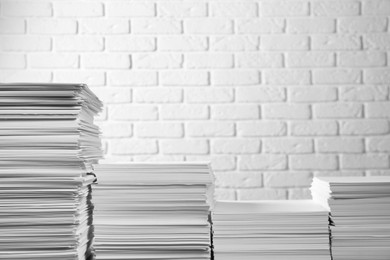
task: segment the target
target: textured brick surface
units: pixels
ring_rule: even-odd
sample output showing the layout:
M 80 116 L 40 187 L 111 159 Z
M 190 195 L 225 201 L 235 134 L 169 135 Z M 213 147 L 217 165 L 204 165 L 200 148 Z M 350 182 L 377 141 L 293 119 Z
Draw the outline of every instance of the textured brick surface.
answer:
M 312 176 L 348 176 L 389 175 L 390 129 L 390 102 L 389 97 L 390 75 L 390 33 L 389 28 L 390 0 L 203 0 L 98 1 L 56 0 L 35 1 L 29 0 L 0 0 L 0 82 L 81 82 L 89 84 L 93 90 L 105 103 L 105 108 L 97 120 L 102 129 L 107 161 L 210 161 L 216 175 L 217 199 L 293 199 L 310 198 L 309 185 Z

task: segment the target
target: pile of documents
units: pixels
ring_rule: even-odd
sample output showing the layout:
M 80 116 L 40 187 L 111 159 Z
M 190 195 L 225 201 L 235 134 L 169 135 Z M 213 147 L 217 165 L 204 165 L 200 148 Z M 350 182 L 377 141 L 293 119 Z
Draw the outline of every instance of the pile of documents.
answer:
M 0 259 L 86 259 L 91 253 L 91 246 L 93 237 L 91 193 L 91 184 L 96 178 L 88 174 L 102 154 L 98 128 L 93 123 L 93 117 L 101 110 L 102 104 L 86 85 L 64 84 L 0 84 Z
M 332 254 L 334 259 L 341 260 L 352 259 L 357 260 L 361 259 L 380 260 L 390 259 L 390 177 L 380 176 L 376 177 L 322 177 L 314 179 L 311 188 L 313 199 L 319 202 L 329 210 L 331 217 L 331 232 Z
M 166 163 L 162 164 L 150 163 L 134 163 L 130 164 L 101 164 L 93 166 L 99 182 L 93 190 L 93 200 L 95 207 L 95 214 L 94 218 L 96 259 L 100 260 L 117 259 L 181 259 L 210 259 L 210 248 L 211 244 L 209 214 L 212 203 L 212 176 L 208 164 L 198 163 Z
M 330 260 L 330 251 L 328 225 L 328 213 L 323 207 L 311 200 L 305 200 L 301 201 L 222 201 L 216 202 L 215 208 L 212 214 L 213 232 L 214 260 L 253 260 L 257 259 L 268 260 Z

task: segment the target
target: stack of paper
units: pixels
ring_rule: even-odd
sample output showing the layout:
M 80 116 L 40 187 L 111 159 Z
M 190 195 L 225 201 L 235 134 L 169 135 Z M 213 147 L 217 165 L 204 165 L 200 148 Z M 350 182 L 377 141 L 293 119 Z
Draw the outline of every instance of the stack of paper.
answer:
M 341 260 L 352 259 L 357 260 L 361 259 L 380 260 L 390 259 L 390 177 L 323 177 L 314 179 L 311 187 L 313 199 L 320 202 L 330 211 L 331 219 L 331 232 L 332 254 L 334 259 Z
M 102 104 L 85 85 L 35 84 L 0 84 L 0 259 L 84 259 L 90 255 L 93 234 L 92 225 L 91 183 L 96 179 L 88 174 L 91 170 L 91 165 L 101 157 L 100 141 L 98 128 L 93 124 L 93 117 L 100 111 Z
M 330 251 L 328 225 L 328 212 L 320 205 L 310 200 L 305 200 L 301 201 L 217 201 L 212 215 L 214 256 L 214 260 L 253 260 L 257 259 L 268 260 L 330 260 Z
M 98 184 L 94 187 L 93 196 L 95 211 L 94 221 L 95 227 L 95 242 L 96 256 L 97 260 L 120 259 L 200 259 L 210 259 L 210 234 L 209 213 L 212 200 L 211 191 L 212 178 L 208 164 L 198 163 L 168 163 L 162 164 L 135 163 L 131 164 L 101 164 L 95 166 L 95 172 L 98 178 Z

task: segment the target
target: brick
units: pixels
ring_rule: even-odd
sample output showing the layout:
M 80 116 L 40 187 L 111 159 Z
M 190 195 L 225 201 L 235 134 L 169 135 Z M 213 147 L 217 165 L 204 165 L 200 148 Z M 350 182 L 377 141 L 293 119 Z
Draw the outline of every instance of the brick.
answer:
M 268 154 L 295 154 L 308 153 L 312 153 L 314 149 L 313 147 L 313 143 L 311 139 L 303 138 L 283 138 L 277 137 L 279 138 L 267 138 L 263 140 L 262 152 Z
M 340 134 L 345 135 L 380 135 L 389 133 L 390 129 L 388 120 L 374 119 L 364 119 L 360 120 L 345 120 L 340 122 Z
M 118 105 L 111 105 L 109 108 L 109 116 L 110 120 L 155 120 L 158 118 L 158 114 L 157 107 L 150 105 L 143 105 L 125 104 L 122 104 Z
M 281 17 L 290 16 L 302 16 L 309 15 L 309 3 L 306 1 L 262 1 L 260 4 L 260 16 L 283 16 Z
M 312 181 L 312 174 L 309 172 L 293 172 L 287 171 L 289 172 L 268 172 L 264 173 L 264 185 L 265 187 L 276 188 L 299 187 L 309 187 Z
M 185 17 L 183 18 L 192 17 L 203 17 L 207 15 L 207 8 L 206 3 L 199 2 L 195 1 L 188 2 L 178 1 L 165 1 L 161 2 L 157 2 L 157 12 L 158 16 L 165 17 Z
M 0 53 L 0 68 L 5 69 L 22 69 L 26 67 L 26 59 L 25 55 L 21 54 L 7 53 Z
M 178 68 L 182 67 L 183 59 L 181 54 L 173 53 L 136 53 L 131 55 L 133 56 L 132 57 L 133 67 L 139 69 L 169 69 Z
M 156 154 L 158 150 L 157 149 L 157 142 L 154 140 L 148 140 L 142 139 L 144 140 L 130 139 L 117 139 L 113 140 L 110 140 L 110 148 L 112 152 L 112 154 L 116 155 L 135 154 Z
M 183 139 L 181 140 L 160 140 L 159 143 L 161 150 L 162 154 L 207 154 L 209 150 L 209 146 L 207 141 L 205 140 L 187 140 Z
M 68 54 L 60 53 L 62 54 L 54 53 L 46 53 L 44 54 L 30 54 L 28 57 L 28 62 L 30 67 L 35 68 L 49 68 L 53 69 L 64 68 L 78 68 L 79 66 L 79 58 L 77 54 Z
M 184 59 L 186 68 L 195 69 L 206 69 L 211 68 L 215 69 L 222 68 L 232 68 L 233 66 L 233 56 L 232 54 L 222 53 L 188 53 L 190 54 L 185 54 Z
M 105 84 L 105 72 L 103 71 L 98 71 L 70 70 L 57 71 L 57 69 L 54 73 L 54 81 L 57 82 L 67 83 L 72 82 L 82 82 L 91 86 L 93 86 L 100 85 L 100 86 Z
M 202 36 L 162 36 L 158 38 L 158 49 L 162 51 L 203 51 L 207 49 L 208 47 L 208 42 L 206 37 Z
M 116 163 L 131 162 L 132 160 L 132 156 L 128 155 L 114 155 L 108 154 L 110 155 L 105 156 L 105 158 L 101 160 L 99 160 L 99 163 L 104 163 L 102 164 L 109 163 Z
M 39 18 L 35 19 L 29 19 L 28 22 L 28 28 L 30 33 L 35 34 L 47 34 L 51 35 L 56 34 L 76 34 L 77 32 L 77 22 L 76 20 L 68 19 L 60 19 L 46 18 L 40 19 L 42 18 Z
M 83 54 L 81 57 L 81 61 L 82 67 L 92 69 L 127 69 L 131 67 L 131 63 L 130 56 L 126 54 L 101 53 L 98 53 L 94 54 Z
M 390 112 L 389 114 L 390 108 L 390 103 L 389 101 L 385 102 L 386 101 L 382 102 L 368 103 L 366 105 L 366 117 L 371 118 L 390 118 Z
M 133 89 L 134 101 L 136 103 L 177 103 L 182 101 L 183 99 L 182 94 L 182 90 L 177 88 L 168 88 L 156 87 L 152 87 L 150 88 L 135 88 Z
M 287 21 L 287 33 L 296 34 L 311 34 L 328 33 L 332 33 L 336 32 L 336 21 L 335 19 L 325 18 L 315 18 L 317 19 L 309 18 L 288 18 Z
M 189 103 L 221 103 L 232 102 L 234 99 L 234 93 L 232 88 L 212 88 L 208 87 L 202 88 L 197 87 L 199 88 L 189 88 L 185 90 L 185 100 Z
M 280 50 L 278 51 L 300 50 L 308 50 L 309 48 L 309 38 L 308 36 L 300 35 L 265 35 L 261 37 L 260 42 L 260 48 L 261 50 L 270 51 L 275 51 Z
M 238 200 L 283 200 L 287 199 L 287 192 L 286 190 L 278 189 L 239 189 L 237 192 Z
M 85 18 L 79 20 L 79 30 L 81 34 L 102 34 L 106 35 L 115 34 L 125 34 L 130 32 L 130 24 L 128 19 L 122 18 L 99 19 L 93 18 Z
M 256 172 L 216 172 L 214 174 L 216 178 L 216 185 L 217 187 L 240 188 L 245 188 L 262 187 L 263 185 L 263 177 L 262 173 Z
M 297 87 L 293 86 L 288 88 L 288 99 L 293 102 L 317 102 L 336 101 L 337 99 L 337 89 L 332 87 L 317 87 L 313 86 L 305 87 Z
M 251 35 L 241 36 L 242 35 L 238 36 L 234 35 L 236 36 L 220 36 L 210 37 L 210 49 L 216 51 L 250 51 L 257 50 L 259 43 L 259 37 Z
M 364 171 L 354 170 L 346 170 L 342 169 L 344 170 L 330 171 L 315 171 L 314 174 L 315 177 L 332 177 L 349 176 L 347 177 L 356 176 L 364 176 Z
M 389 168 L 389 156 L 386 154 L 345 154 L 341 155 L 341 168 L 344 169 L 384 169 Z
M 206 18 L 208 19 L 200 18 L 192 18 L 190 19 L 185 19 L 184 22 L 184 32 L 190 34 L 210 34 L 214 35 L 223 34 L 232 34 L 233 32 L 233 23 L 232 21 L 228 19 L 218 18 Z
M 129 88 L 119 87 L 96 87 L 98 88 L 93 88 L 92 90 L 99 98 L 101 100 L 106 104 L 115 103 L 130 103 L 131 99 L 131 91 Z
M 290 155 L 289 158 L 289 163 L 290 169 L 297 170 L 334 170 L 338 168 L 338 163 L 337 156 L 333 155 L 327 155 L 312 154 L 308 155 Z
M 372 33 L 368 34 L 365 34 L 363 37 L 363 44 L 365 49 L 384 50 L 389 50 L 390 48 L 390 35 L 387 33 Z
M 390 71 L 388 68 L 384 68 L 382 69 L 368 69 L 364 70 L 364 83 L 373 84 L 389 84 L 390 82 Z
M 163 86 L 205 86 L 209 84 L 209 80 L 208 73 L 207 71 L 189 70 L 171 70 L 167 71 L 162 71 L 159 73 L 160 77 L 160 81 Z
M 99 126 L 102 132 L 102 136 L 105 138 L 114 138 L 131 137 L 132 135 L 132 124 L 125 122 L 127 123 L 117 122 L 99 122 L 98 126 Z
M 240 136 L 246 137 L 259 136 L 285 136 L 287 132 L 287 127 L 285 123 L 284 122 L 276 121 L 267 121 L 263 120 L 261 121 L 239 122 L 237 124 L 237 135 Z
M 387 21 L 385 17 L 376 17 L 372 16 L 374 17 L 368 17 L 346 18 L 339 18 L 338 21 L 338 31 L 342 33 L 367 33 L 380 32 L 384 32 L 386 31 Z
M 331 34 L 325 34 L 321 35 L 312 35 L 311 38 L 311 45 L 313 50 L 329 50 L 333 51 L 338 50 L 358 50 L 362 48 L 362 41 L 360 36 L 356 35 L 338 34 L 339 35 Z
M 236 164 L 234 155 L 186 155 L 186 161 L 193 161 L 210 162 L 211 168 L 213 169 L 214 173 L 214 174 L 218 171 L 230 171 L 235 169 L 235 164 Z
M 13 17 L 42 17 L 52 16 L 53 11 L 52 8 L 52 4 L 49 2 L 40 2 L 34 1 L 36 2 L 28 1 L 4 1 L 0 4 L 2 4 L 2 15 L 8 17 L 6 16 Z
M 0 70 L 0 81 L 3 82 L 24 82 L 28 83 L 35 82 L 51 82 L 52 77 L 52 73 L 49 71 L 31 70 L 13 70 L 7 69 L 9 70 Z
M 380 52 L 365 51 L 361 51 L 359 52 L 340 52 L 338 55 L 338 65 L 341 67 L 378 67 L 385 66 L 386 64 L 386 53 Z
M 42 51 L 47 51 L 51 50 L 51 39 L 50 37 L 40 36 L 1 36 L 0 39 L 0 50 L 5 51 L 20 51 L 24 52 L 29 51 L 29 52 Z
M 110 2 L 106 3 L 106 15 L 110 17 L 148 17 L 155 16 L 155 3 L 151 2 L 142 1 L 138 2 L 120 1 L 116 1 L 114 2 Z
M 208 119 L 209 115 L 209 111 L 207 106 L 205 105 L 166 105 L 161 107 L 160 113 L 161 119 L 166 120 L 197 120 Z
M 225 86 L 248 85 L 255 85 L 260 83 L 260 75 L 259 71 L 255 70 L 239 70 L 227 69 L 225 70 L 215 70 L 211 72 L 211 84 L 214 85 L 218 86 L 222 85 Z
M 63 17 L 97 17 L 105 15 L 103 10 L 104 8 L 102 3 L 89 1 L 90 2 L 74 1 L 68 1 L 64 2 L 60 1 L 60 2 L 56 1 L 54 4 L 54 13 L 56 16 Z
M 133 36 L 110 36 L 105 38 L 106 45 L 106 49 L 109 51 L 129 51 L 133 52 L 154 51 L 156 48 L 156 41 L 154 37 L 144 36 L 135 36 L 131 35 Z
M 235 134 L 234 123 L 229 122 L 207 121 L 202 121 L 200 122 L 188 122 L 185 129 L 186 131 L 186 135 L 190 136 L 191 137 L 225 137 L 232 136 Z
M 369 152 L 378 152 L 389 153 L 390 151 L 390 138 L 381 136 L 382 137 L 370 137 L 366 139 L 367 148 Z
M 252 18 L 250 19 L 238 19 L 236 23 L 237 23 L 236 28 L 237 26 L 237 32 L 241 34 L 258 34 L 277 33 L 281 33 L 284 31 L 285 25 L 285 20 L 281 18 L 258 18 L 256 19 Z
M 234 156 L 228 155 L 212 155 L 211 157 L 210 155 L 211 166 L 213 170 L 219 171 L 223 171 L 234 170 L 236 167 L 236 160 Z
M 221 139 L 216 139 L 211 141 L 211 152 L 217 154 L 251 154 L 255 153 L 255 154 L 260 152 L 260 140 L 258 139 L 244 139 L 232 138 L 228 139 L 225 138 Z
M 85 51 L 83 52 L 96 51 L 100 51 L 104 50 L 104 42 L 102 37 L 96 36 L 58 36 L 54 38 L 54 49 L 57 51 L 67 51 L 78 52 Z
M 287 165 L 287 159 L 285 155 L 273 154 L 259 154 L 257 155 L 245 155 L 239 156 L 239 169 L 242 170 L 281 170 L 286 169 Z
M 103 108 L 101 112 L 96 116 L 95 115 L 94 121 L 96 122 L 107 121 L 108 119 L 108 108 L 105 106 L 103 106 Z M 103 141 L 103 145 L 106 145 L 106 143 L 104 139 Z
M 286 67 L 296 68 L 300 68 L 331 67 L 335 66 L 335 59 L 336 55 L 332 52 L 318 51 L 312 51 L 308 52 L 287 52 L 286 55 Z
M 313 80 L 314 84 L 357 84 L 361 83 L 362 79 L 362 75 L 361 70 L 357 69 L 316 69 L 312 71 L 313 75 Z
M 390 176 L 390 170 L 368 170 L 370 171 L 366 171 L 368 177 L 369 176 Z
M 364 143 L 363 139 L 357 138 L 342 138 L 339 137 L 335 138 L 320 138 L 315 141 L 316 147 L 316 151 L 322 153 L 362 153 L 364 150 Z
M 317 120 L 313 121 L 292 121 L 290 124 L 290 129 L 291 135 L 296 136 L 332 136 L 337 135 L 338 131 L 338 126 L 336 121 L 324 120 Z
M 390 2 L 386 0 L 372 0 L 368 1 L 364 1 L 363 4 L 363 14 L 368 15 L 376 15 L 374 16 L 381 15 L 388 15 L 390 12 Z
M 183 136 L 183 128 L 182 124 L 178 123 L 156 122 L 139 122 L 134 125 L 134 131 L 136 136 L 142 138 L 179 138 Z
M 360 3 L 357 1 L 327 1 L 323 2 L 319 1 L 316 1 L 312 3 L 312 11 L 315 16 L 352 16 L 359 15 L 360 13 Z
M 179 162 L 184 161 L 184 156 L 178 155 L 167 155 L 153 154 L 151 155 L 137 155 L 132 157 L 133 159 L 133 161 L 152 162 Z
M 209 4 L 209 8 L 210 16 L 223 17 L 253 17 L 257 16 L 257 7 L 256 3 L 246 2 L 226 2 L 228 3 L 220 2 L 210 2 Z
M 131 32 L 134 34 L 149 34 L 153 35 L 158 34 L 178 34 L 182 33 L 182 25 L 180 20 L 169 18 L 136 18 L 131 20 Z
M 339 89 L 339 98 L 340 100 L 349 101 L 369 101 L 382 100 L 386 100 L 389 93 L 388 88 L 387 86 L 379 86 L 381 85 L 375 86 L 376 85 L 372 86 L 341 86 Z
M 240 68 L 279 68 L 283 66 L 283 55 L 280 53 L 268 53 L 250 52 L 246 52 L 244 53 L 237 53 L 236 56 L 236 66 Z
M 361 104 L 351 103 L 328 103 L 326 104 L 315 104 L 313 105 L 313 109 L 314 117 L 317 118 L 359 118 L 363 116 L 363 107 Z
M 264 83 L 268 85 L 306 85 L 310 84 L 311 78 L 310 71 L 308 70 L 293 70 L 280 69 L 276 70 L 265 70 L 263 71 L 264 77 Z
M 285 89 L 280 87 L 276 87 L 272 86 L 273 87 L 240 87 L 236 89 L 236 98 L 237 102 L 246 102 L 244 103 L 251 102 L 276 102 L 285 101 L 286 98 Z
M 213 105 L 211 108 L 211 117 L 212 119 L 223 120 L 237 120 L 254 119 L 258 119 L 259 117 L 259 107 L 256 105 L 238 105 L 234 104 L 236 105 Z
M 311 194 L 311 192 L 309 188 L 302 189 L 298 188 L 294 189 L 288 189 L 288 199 L 291 200 L 308 200 L 312 199 Z
M 125 85 L 130 86 L 152 86 L 157 85 L 157 73 L 153 71 L 117 71 L 115 72 L 109 72 L 108 75 L 108 80 L 109 84 L 116 86 L 121 86 Z
M 236 200 L 236 191 L 232 189 L 225 189 L 227 188 L 222 189 L 216 188 L 215 191 L 215 195 L 214 195 L 216 200 Z
M 0 33 L 3 34 L 22 34 L 26 32 L 25 20 L 21 18 L 0 18 Z
M 262 107 L 262 118 L 269 119 L 309 119 L 311 115 L 310 108 L 308 105 L 304 104 L 263 104 Z

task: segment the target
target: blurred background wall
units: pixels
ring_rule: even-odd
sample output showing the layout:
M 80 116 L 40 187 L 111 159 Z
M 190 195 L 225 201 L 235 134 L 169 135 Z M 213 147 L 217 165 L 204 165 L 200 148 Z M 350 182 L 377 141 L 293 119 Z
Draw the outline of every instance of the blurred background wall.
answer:
M 309 197 L 308 189 L 313 175 L 389 175 L 390 138 L 389 133 L 390 105 L 389 96 L 390 74 L 389 60 L 390 40 L 389 28 L 390 0 L 364 0 L 360 1 L 340 0 L 189 0 L 104 0 L 77 1 L 59 0 L 0 0 L 0 82 L 86 82 L 106 104 L 98 125 L 102 126 L 107 161 L 177 161 L 210 160 L 216 176 L 217 196 L 221 199 L 300 199 Z

